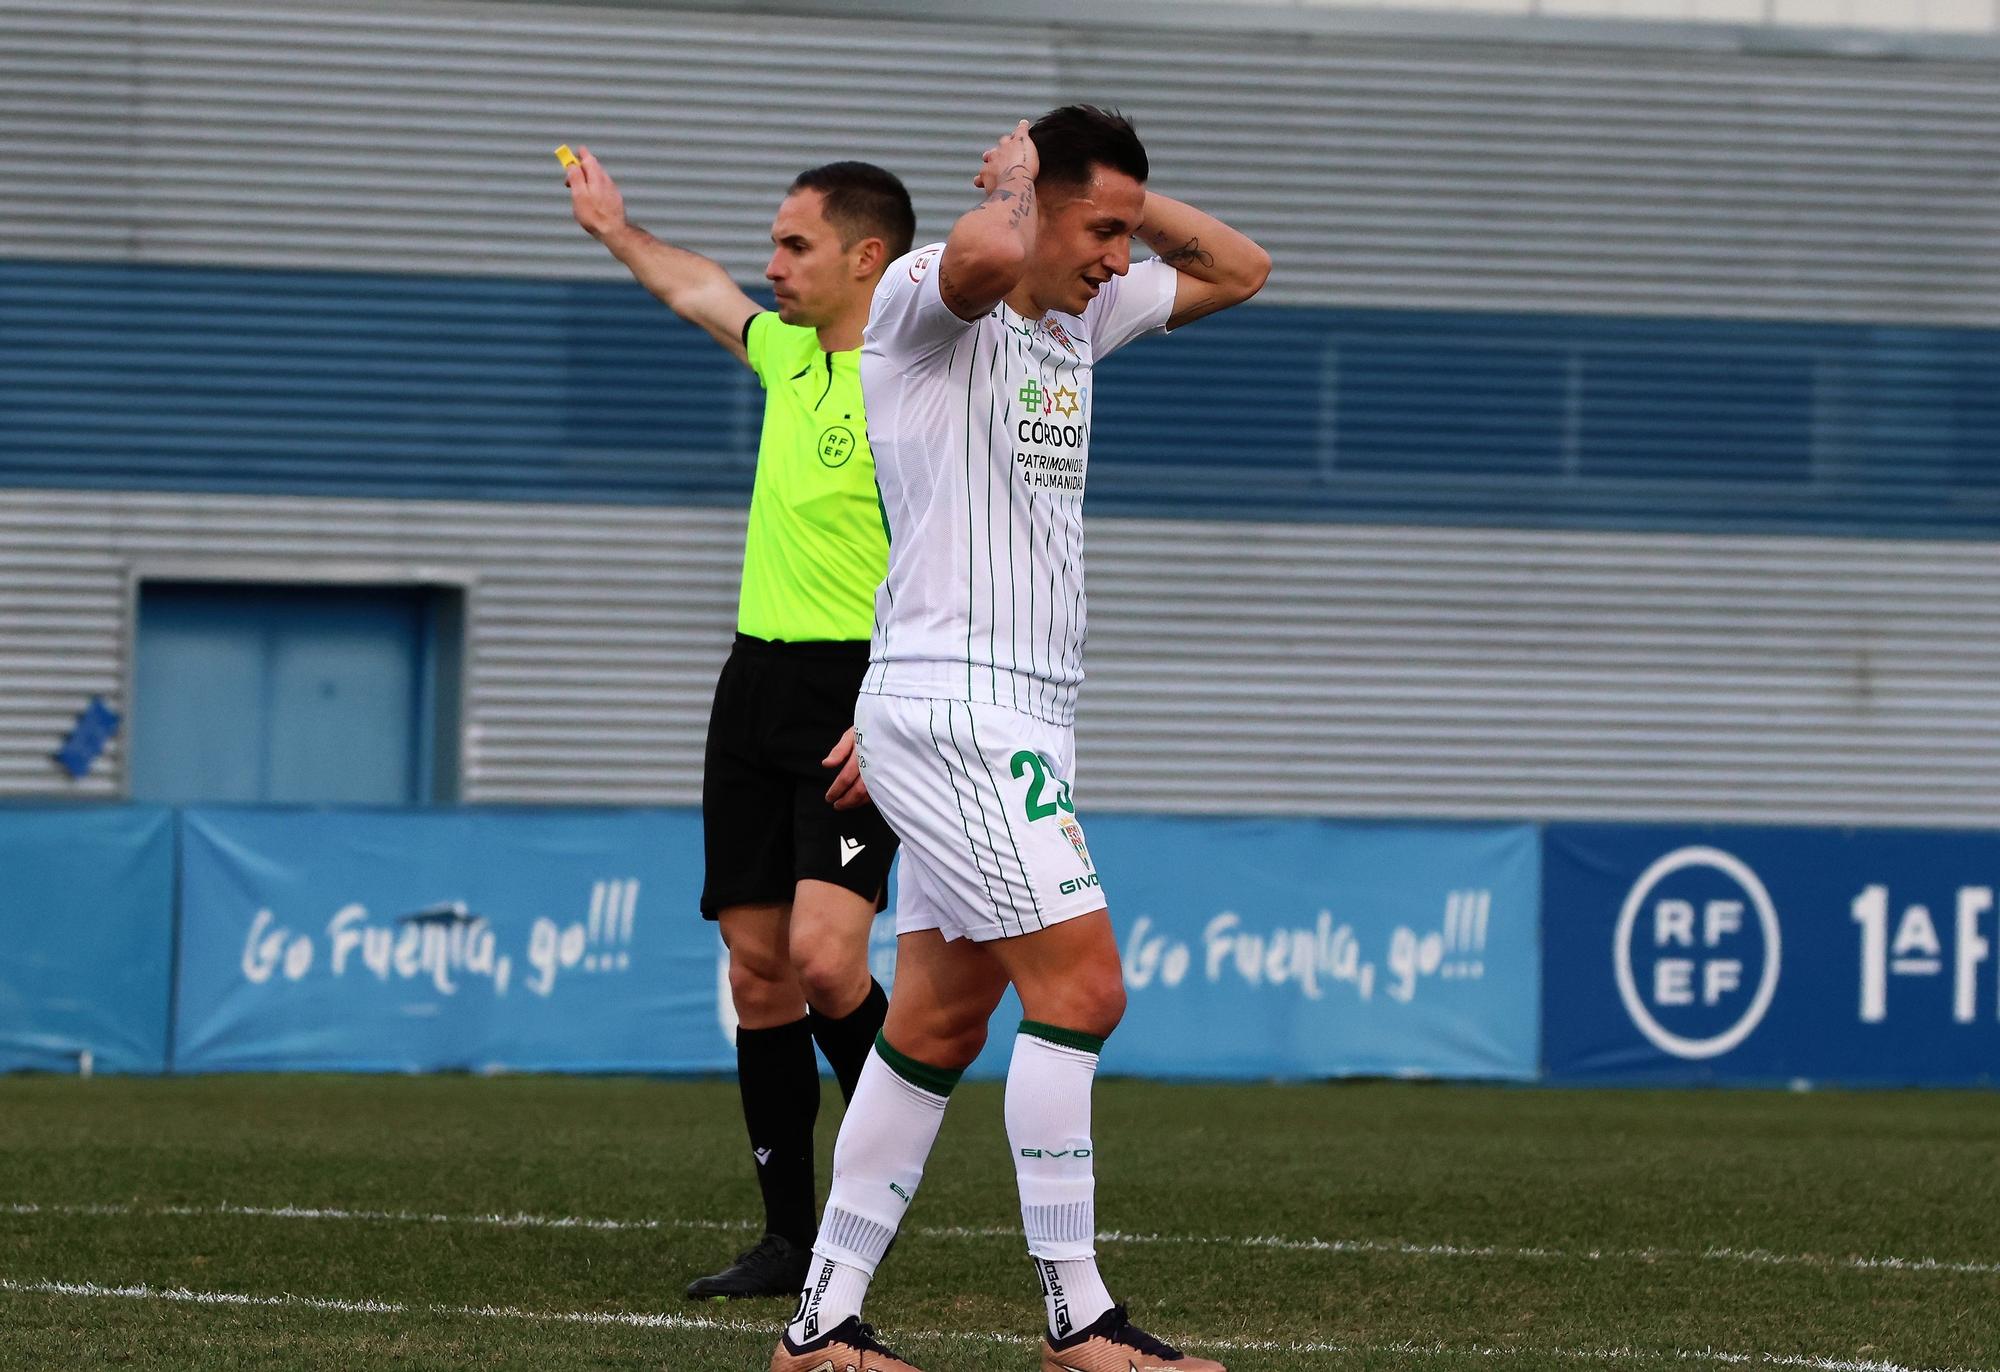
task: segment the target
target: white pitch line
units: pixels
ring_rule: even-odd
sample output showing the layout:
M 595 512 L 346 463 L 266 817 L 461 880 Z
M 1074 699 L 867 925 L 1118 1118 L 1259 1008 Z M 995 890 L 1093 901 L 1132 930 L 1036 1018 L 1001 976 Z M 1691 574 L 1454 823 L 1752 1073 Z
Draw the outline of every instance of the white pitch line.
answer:
M 1663 1248 L 1566 1250 L 1554 1248 L 1423 1244 L 1400 1241 L 1297 1238 L 1273 1235 L 1243 1237 L 1107 1232 L 1098 1235 L 1102 1242 L 1179 1245 L 1207 1245 L 1299 1251 L 1403 1256 L 1521 1260 L 1629 1261 L 1649 1263 L 1661 1261 L 1696 1260 L 1763 1266 L 1795 1266 L 1862 1271 L 1938 1272 L 1955 1275 L 2000 1276 L 2000 1263 L 1919 1258 L 1788 1254 L 1763 1249 L 1747 1250 L 1716 1247 L 1698 1251 Z
M 1705 1261 L 1757 1266 L 2000 1277 L 2000 1262 L 1881 1256 L 1791 1254 L 1762 1249 L 1710 1248 L 1706 1250 L 1520 1247 L 1419 1243 L 1385 1240 L 1140 1233 L 1111 1230 L 1098 1233 L 1100 1243 L 1255 1249 L 1342 1254 L 1498 1260 L 1617 1262 Z M 378 1222 L 517 1229 L 577 1230 L 599 1232 L 686 1230 L 708 1232 L 750 1232 L 757 1227 L 752 1223 L 674 1218 L 617 1219 L 523 1213 L 454 1214 L 296 1206 L 262 1207 L 230 1204 L 143 1207 L 127 1204 L 48 1204 L 0 1202 L 0 1215 L 230 1217 L 340 1222 Z M 1002 1226 L 912 1227 L 911 1232 L 928 1237 L 955 1239 L 1021 1239 L 1021 1230 Z
M 158 1288 L 143 1284 L 107 1285 L 91 1282 L 0 1280 L 0 1293 L 95 1299 L 132 1299 L 213 1307 L 306 1309 L 334 1313 L 378 1315 L 424 1315 L 649 1329 L 707 1330 L 717 1332 L 775 1334 L 777 1323 L 637 1312 L 573 1311 L 529 1311 L 517 1307 L 403 1303 L 386 1301 Z M 1255 1351 L 1337 1355 L 1399 1355 L 1418 1358 L 1487 1360 L 1522 1359 L 1590 1362 L 1691 1363 L 1801 1369 L 1811 1372 L 2000 1372 L 1996 1369 L 1916 1367 L 1882 1360 L 1729 1351 L 1720 1349 L 1566 1348 L 1510 1347 L 1417 1342 L 1365 1343 L 1223 1339 L 1196 1339 L 1188 1346 L 1223 1352 Z M 1039 1338 L 1003 1332 L 900 1330 L 893 1335 L 897 1341 L 925 1343 L 982 1342 L 1014 1346 L 1037 1345 Z
M 745 1232 L 757 1227 L 748 1222 L 699 1220 L 674 1218 L 629 1220 L 566 1216 L 546 1216 L 524 1213 L 453 1214 L 297 1206 L 261 1207 L 221 1203 L 198 1206 L 174 1205 L 147 1207 L 116 1203 L 75 1205 L 26 1203 L 0 1204 L 0 1215 L 206 1217 L 210 1216 L 319 1221 L 412 1223 L 449 1226 L 601 1231 L 605 1232 L 679 1230 L 718 1232 Z

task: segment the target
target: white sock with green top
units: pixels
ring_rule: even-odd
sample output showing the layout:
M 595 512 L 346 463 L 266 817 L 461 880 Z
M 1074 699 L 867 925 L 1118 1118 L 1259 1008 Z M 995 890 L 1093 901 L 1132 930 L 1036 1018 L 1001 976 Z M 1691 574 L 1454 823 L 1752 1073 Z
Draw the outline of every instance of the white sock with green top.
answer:
M 1103 1039 L 1035 1021 L 1022 1021 L 1006 1081 L 1005 1123 L 1015 1161 L 1025 1233 L 1043 1290 L 1050 1334 L 1059 1339 L 1090 1324 L 1114 1305 L 1095 1262 L 1094 1155 L 1090 1129 L 1091 1093 Z

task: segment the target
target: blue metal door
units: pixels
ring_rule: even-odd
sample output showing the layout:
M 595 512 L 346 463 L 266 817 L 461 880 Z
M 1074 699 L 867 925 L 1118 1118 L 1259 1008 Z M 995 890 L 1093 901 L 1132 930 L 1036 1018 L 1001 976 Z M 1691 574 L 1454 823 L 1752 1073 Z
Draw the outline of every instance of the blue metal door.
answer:
M 411 803 L 432 799 L 437 652 L 432 592 L 409 588 L 332 588 L 160 582 L 141 586 L 133 711 L 131 790 L 136 799 L 168 802 Z

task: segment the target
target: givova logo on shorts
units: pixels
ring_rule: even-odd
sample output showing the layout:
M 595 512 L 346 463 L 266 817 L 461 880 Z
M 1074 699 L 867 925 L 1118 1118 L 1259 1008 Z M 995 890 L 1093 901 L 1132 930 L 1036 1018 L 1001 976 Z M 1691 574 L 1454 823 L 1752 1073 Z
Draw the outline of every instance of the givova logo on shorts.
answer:
M 1614 938 L 1614 969 L 1621 998 L 1634 1024 L 1658 1049 L 1681 1059 L 1700 1060 L 1727 1053 L 1742 1043 L 1765 1017 L 1775 993 L 1781 965 L 1781 937 L 1777 913 L 1766 888 L 1749 866 L 1723 850 L 1694 845 L 1667 854 L 1649 866 L 1630 890 L 1620 914 Z

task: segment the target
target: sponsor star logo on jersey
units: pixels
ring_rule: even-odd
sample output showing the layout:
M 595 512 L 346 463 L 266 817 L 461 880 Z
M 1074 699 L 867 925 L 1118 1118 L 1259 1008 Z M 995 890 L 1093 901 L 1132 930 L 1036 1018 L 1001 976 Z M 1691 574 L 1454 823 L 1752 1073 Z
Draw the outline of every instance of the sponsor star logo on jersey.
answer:
M 1026 380 L 1017 393 L 1017 400 L 1030 412 L 1052 417 L 1073 418 L 1079 414 L 1081 397 L 1076 390 L 1064 384 L 1051 390 L 1032 377 Z
M 1019 387 L 1015 398 L 1025 412 L 1014 422 L 1015 460 L 1021 479 L 1033 489 L 1066 491 L 1080 496 L 1084 488 L 1086 429 L 1077 419 L 1082 407 L 1082 396 L 1067 384 L 1049 389 L 1040 379 L 1031 376 Z

